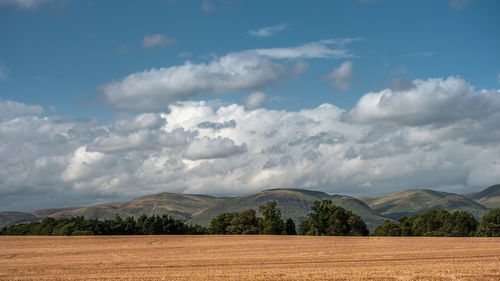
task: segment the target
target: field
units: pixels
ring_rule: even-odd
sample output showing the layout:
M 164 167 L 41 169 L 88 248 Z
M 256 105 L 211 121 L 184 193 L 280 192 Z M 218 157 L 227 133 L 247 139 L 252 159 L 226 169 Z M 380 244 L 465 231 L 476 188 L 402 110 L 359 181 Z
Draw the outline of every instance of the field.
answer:
M 500 280 L 500 238 L 426 238 L 342 237 L 266 236 L 92 236 L 88 237 L 0 237 L 0 280 L 361 280 Z

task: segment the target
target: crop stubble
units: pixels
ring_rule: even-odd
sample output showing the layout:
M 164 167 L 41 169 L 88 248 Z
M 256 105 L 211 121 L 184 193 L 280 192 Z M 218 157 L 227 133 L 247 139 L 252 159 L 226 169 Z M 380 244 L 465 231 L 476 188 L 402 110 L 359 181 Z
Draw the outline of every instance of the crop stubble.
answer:
M 87 237 L 0 237 L 0 280 L 362 280 L 500 280 L 500 238 L 434 238 L 412 237 L 331 237 L 289 236 L 91 236 Z

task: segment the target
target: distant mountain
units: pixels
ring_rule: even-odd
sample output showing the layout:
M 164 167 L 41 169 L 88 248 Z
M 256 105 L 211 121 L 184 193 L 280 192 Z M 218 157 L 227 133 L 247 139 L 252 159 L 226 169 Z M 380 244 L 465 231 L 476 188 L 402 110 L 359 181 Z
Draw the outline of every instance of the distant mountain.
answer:
M 83 216 L 87 218 L 114 219 L 117 215 L 124 218 L 133 216 L 137 217 L 143 214 L 152 215 L 161 215 L 166 213 L 175 218 L 184 221 L 188 221 L 194 216 L 217 203 L 220 199 L 214 197 L 202 195 L 181 194 L 167 193 L 159 193 L 161 194 L 150 195 L 138 198 L 125 202 L 116 202 L 84 207 L 73 207 L 57 209 L 50 209 L 35 211 L 33 214 L 40 217 L 45 217 L 50 216 L 56 218 L 67 218 L 77 216 Z
M 382 196 L 359 198 L 364 202 L 375 212 L 383 216 L 396 220 L 403 216 L 409 216 L 423 212 L 429 209 L 444 209 L 450 211 L 463 210 L 471 212 L 475 217 L 480 217 L 488 211 L 488 208 L 462 195 L 425 189 L 412 189 L 404 191 Z
M 11 225 L 22 223 L 34 222 L 40 220 L 40 217 L 37 216 L 33 214 L 24 212 L 0 212 L 0 228 Z
M 464 196 L 481 204 L 489 208 L 495 208 L 500 207 L 500 184 L 498 185 L 491 186 L 483 190 L 466 194 Z
M 83 216 L 87 218 L 110 219 L 120 216 L 124 218 L 133 216 L 137 218 L 142 214 L 153 215 L 167 214 L 188 223 L 195 223 L 208 226 L 211 220 L 219 213 L 239 211 L 251 208 L 255 209 L 269 201 L 276 201 L 284 218 L 292 218 L 298 224 L 306 218 L 314 201 L 324 199 L 331 199 L 336 204 L 361 216 L 371 231 L 389 217 L 396 220 L 403 216 L 408 216 L 422 212 L 429 209 L 444 209 L 450 211 L 465 210 L 470 212 L 477 217 L 484 215 L 490 208 L 500 207 L 500 185 L 495 185 L 480 191 L 462 195 L 425 189 L 413 189 L 383 196 L 355 198 L 343 195 L 330 195 L 323 192 L 298 189 L 276 189 L 266 190 L 255 194 L 232 197 L 214 197 L 202 195 L 163 193 L 145 196 L 125 202 L 117 202 L 81 207 L 71 207 L 39 210 L 31 213 L 15 212 L 0 212 L 0 227 L 21 223 L 37 221 L 49 216 L 60 219 L 78 216 Z
M 384 222 L 385 218 L 380 216 L 375 213 L 364 203 L 356 198 L 340 195 L 329 195 L 323 192 L 297 189 L 273 189 L 263 191 L 256 194 L 227 198 L 218 202 L 213 206 L 200 213 L 188 222 L 208 226 L 210 222 L 217 214 L 227 212 L 241 211 L 247 209 L 253 209 L 257 210 L 259 206 L 263 205 L 267 202 L 272 201 L 276 201 L 278 206 L 282 212 L 282 217 L 287 218 L 292 218 L 297 224 L 306 219 L 311 207 L 316 200 L 331 199 L 335 205 L 338 205 L 359 215 L 364 219 L 370 229 L 374 229 L 378 225 Z

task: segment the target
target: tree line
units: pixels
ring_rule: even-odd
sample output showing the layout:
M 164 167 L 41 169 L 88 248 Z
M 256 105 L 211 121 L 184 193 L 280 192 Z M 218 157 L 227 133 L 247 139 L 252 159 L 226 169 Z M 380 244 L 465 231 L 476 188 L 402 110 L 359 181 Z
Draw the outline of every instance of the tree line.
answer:
M 449 212 L 445 210 L 429 210 L 425 212 L 408 217 L 401 217 L 398 222 L 390 220 L 386 220 L 383 225 L 378 226 L 374 231 L 374 235 L 379 236 L 427 236 L 450 237 L 470 237 L 474 236 L 493 237 L 500 237 L 500 208 L 491 210 L 478 221 L 471 213 L 464 211 L 459 211 Z
M 296 224 L 291 218 L 283 219 L 275 201 L 267 204 L 258 208 L 259 217 L 256 210 L 250 209 L 239 212 L 220 213 L 212 220 L 209 227 L 187 224 L 168 215 L 142 215 L 137 220 L 133 217 L 123 219 L 119 217 L 109 220 L 87 219 L 83 217 L 76 217 L 58 220 L 48 217 L 38 222 L 26 223 L 9 226 L 0 231 L 0 235 L 152 235 L 187 234 L 191 235 L 212 234 L 257 234 L 280 235 L 296 235 Z M 383 225 L 378 226 L 372 235 L 381 236 L 487 236 L 500 237 L 500 208 L 489 211 L 479 222 L 470 212 L 461 211 L 449 212 L 445 210 L 431 210 L 408 217 L 402 217 L 398 222 L 391 220 L 386 220 Z M 363 219 L 358 215 L 339 206 L 334 205 L 330 199 L 313 202 L 307 219 L 301 222 L 299 226 L 299 232 L 303 235 L 328 236 L 369 236 L 369 231 Z
M 115 219 L 109 220 L 85 219 L 84 217 L 76 217 L 58 220 L 50 217 L 45 218 L 39 222 L 19 224 L 4 228 L 1 233 L 3 235 L 55 235 L 59 236 L 70 235 L 145 235 L 172 234 L 206 234 L 206 228 L 196 225 L 188 225 L 165 214 L 161 216 L 157 215 L 150 216 L 144 215 L 140 216 L 137 220 L 132 217 L 124 219 L 118 216 Z

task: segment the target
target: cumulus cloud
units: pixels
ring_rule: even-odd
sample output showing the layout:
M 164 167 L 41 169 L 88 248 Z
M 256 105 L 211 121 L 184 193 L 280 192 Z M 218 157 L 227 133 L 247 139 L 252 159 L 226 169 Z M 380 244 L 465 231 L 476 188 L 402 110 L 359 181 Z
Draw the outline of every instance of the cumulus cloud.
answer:
M 394 92 L 403 91 L 410 90 L 408 89 L 414 88 L 414 84 L 410 81 L 406 79 L 398 78 L 392 78 L 389 83 L 389 89 Z
M 165 110 L 168 105 L 174 102 L 185 100 L 202 92 L 217 93 L 224 93 L 238 91 L 254 90 L 276 83 L 287 75 L 285 66 L 273 62 L 254 53 L 232 53 L 206 64 L 194 64 L 188 61 L 183 65 L 150 70 L 129 75 L 120 81 L 107 84 L 101 87 L 107 101 L 116 108 L 123 110 Z
M 3 210 L 21 210 L 112 201 L 166 191 L 205 194 L 244 194 L 270 188 L 303 188 L 343 194 L 382 194 L 414 187 L 469 191 L 499 183 L 500 151 L 500 90 L 478 90 L 461 78 L 450 77 L 411 81 L 412 87 L 397 90 L 389 89 L 365 94 L 351 111 L 328 104 L 297 111 L 262 109 L 250 111 L 240 104 L 221 105 L 213 102 L 194 101 L 171 104 L 167 112 L 142 114 L 105 125 L 93 119 L 80 122 L 64 120 L 53 116 L 40 116 L 42 109 L 14 102 L 2 103 L 2 112 L 17 112 L 0 118 L 0 204 Z
M 188 61 L 182 65 L 156 69 L 146 70 L 142 72 L 133 73 L 118 81 L 114 81 L 101 86 L 106 101 L 114 107 L 120 110 L 155 111 L 165 110 L 170 104 L 190 98 L 202 93 L 222 94 L 232 92 L 258 90 L 277 83 L 287 76 L 295 76 L 306 70 L 308 66 L 303 62 L 298 62 L 289 71 L 284 63 L 273 61 L 279 59 L 330 58 L 350 57 L 353 55 L 343 46 L 360 38 L 352 39 L 331 39 L 305 44 L 297 47 L 285 48 L 257 49 L 231 53 L 207 63 L 196 64 Z M 330 48 L 333 44 L 337 48 Z
M 244 99 L 243 103 L 246 110 L 253 110 L 259 108 L 264 107 L 264 103 L 267 99 L 267 95 L 265 93 L 261 92 L 253 92 Z
M 225 158 L 233 155 L 245 153 L 247 151 L 247 147 L 245 143 L 239 146 L 235 144 L 233 140 L 227 138 L 223 138 L 219 137 L 215 139 L 204 137 L 204 138 L 195 140 L 189 145 L 184 154 L 184 158 L 191 160 L 209 159 L 218 158 Z
M 345 91 L 349 89 L 350 87 L 350 82 L 352 78 L 354 73 L 353 68 L 354 64 L 352 62 L 348 61 L 343 63 L 339 66 L 340 67 L 334 69 L 328 74 L 325 77 L 330 84 L 336 87 L 341 90 Z
M 229 128 L 235 128 L 236 126 L 236 122 L 233 118 L 232 120 L 221 122 L 215 122 L 205 121 L 198 124 L 197 127 L 201 129 L 211 129 L 215 131 L 218 131 L 222 129 Z
M 142 41 L 142 48 L 148 50 L 150 50 L 157 47 L 166 46 L 173 44 L 175 41 L 174 39 L 161 34 L 155 34 L 151 35 L 145 35 Z
M 38 105 L 26 105 L 22 103 L 14 101 L 6 100 L 4 101 L 0 100 L 0 121 L 2 120 L 13 119 L 17 117 L 30 116 L 38 115 L 43 112 L 43 108 Z
M 113 125 L 112 130 L 121 133 L 127 133 L 140 130 L 151 129 L 158 129 L 166 124 L 166 119 L 159 114 L 149 113 L 145 114 L 140 114 L 131 120 L 119 120 Z
M 257 30 L 251 30 L 247 33 L 249 33 L 249 35 L 256 37 L 267 37 L 271 36 L 280 31 L 282 31 L 286 29 L 288 27 L 284 24 L 278 24 L 280 25 L 270 26 L 264 27 Z
M 467 119 L 482 119 L 495 114 L 500 106 L 500 96 L 498 90 L 489 90 L 475 91 L 473 87 L 464 80 L 456 77 L 450 77 L 445 79 L 414 80 L 411 87 L 401 91 L 396 91 L 389 89 L 374 93 L 368 93 L 361 97 L 354 108 L 348 113 L 352 121 L 365 123 L 380 122 L 395 123 L 406 126 L 416 126 L 454 122 Z

